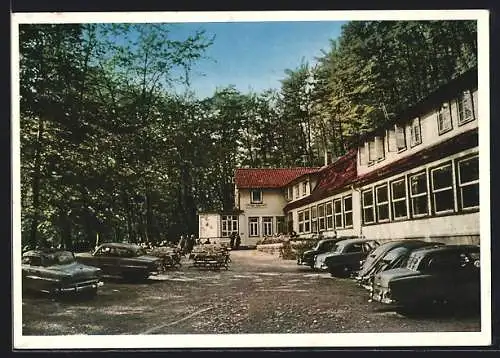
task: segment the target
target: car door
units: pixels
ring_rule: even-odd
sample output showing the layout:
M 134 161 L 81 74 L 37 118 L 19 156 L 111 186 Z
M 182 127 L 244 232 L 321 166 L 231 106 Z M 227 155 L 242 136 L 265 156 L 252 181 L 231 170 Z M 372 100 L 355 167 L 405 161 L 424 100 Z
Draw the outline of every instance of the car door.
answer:
M 345 264 L 354 268 L 355 269 L 359 268 L 359 264 L 361 259 L 363 255 L 363 243 L 352 243 L 352 244 L 346 247 L 343 253 L 343 260 Z
M 41 277 L 42 261 L 41 257 L 37 256 L 29 256 L 23 258 L 22 263 L 22 271 L 23 285 L 23 289 L 35 290 L 38 291 L 47 289 L 45 282 Z
M 93 261 L 92 265 L 101 268 L 104 274 L 113 275 L 117 275 L 117 262 L 116 251 L 114 247 L 105 246 L 98 249 L 93 255 Z

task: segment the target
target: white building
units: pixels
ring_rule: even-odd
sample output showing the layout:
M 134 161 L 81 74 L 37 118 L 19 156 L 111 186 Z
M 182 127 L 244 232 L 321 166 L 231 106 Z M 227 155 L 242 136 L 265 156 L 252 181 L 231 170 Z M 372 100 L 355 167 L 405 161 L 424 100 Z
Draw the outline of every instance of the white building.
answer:
M 477 70 L 471 70 L 442 87 L 386 125 L 363 137 L 348 153 L 331 164 L 321 168 L 257 169 L 237 169 L 235 174 L 236 206 L 242 212 L 231 217 L 218 216 L 221 226 L 220 236 L 224 236 L 237 225 L 243 242 L 250 245 L 262 236 L 292 230 L 302 236 L 309 236 L 320 231 L 327 235 L 347 236 L 356 235 L 377 239 L 419 238 L 452 243 L 479 243 L 479 195 Z

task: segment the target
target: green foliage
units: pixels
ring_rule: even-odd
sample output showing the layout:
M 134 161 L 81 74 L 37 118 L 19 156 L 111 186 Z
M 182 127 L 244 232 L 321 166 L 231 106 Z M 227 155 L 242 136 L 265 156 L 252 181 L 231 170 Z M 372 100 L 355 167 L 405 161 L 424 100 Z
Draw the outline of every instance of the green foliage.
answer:
M 192 64 L 204 58 L 205 49 L 214 42 L 201 31 L 183 39 L 173 38 L 169 26 L 161 24 L 20 25 L 20 91 L 22 235 L 23 242 L 31 244 L 47 240 L 71 246 L 79 241 L 94 243 L 97 234 L 104 240 L 154 241 L 177 238 L 181 233 L 196 233 L 198 229 L 196 211 L 233 209 L 233 176 L 235 167 L 273 167 L 322 165 L 325 149 L 337 156 L 342 155 L 356 136 L 377 127 L 445 82 L 477 64 L 477 29 L 474 21 L 369 21 L 348 23 L 343 29 L 342 34 L 313 66 L 303 62 L 298 68 L 286 71 L 279 90 L 243 94 L 231 86 L 218 89 L 211 97 L 200 100 L 188 92 L 180 96 L 172 92 L 172 83 L 183 83 L 189 88 L 189 75 Z M 380 108 L 386 107 L 388 119 Z

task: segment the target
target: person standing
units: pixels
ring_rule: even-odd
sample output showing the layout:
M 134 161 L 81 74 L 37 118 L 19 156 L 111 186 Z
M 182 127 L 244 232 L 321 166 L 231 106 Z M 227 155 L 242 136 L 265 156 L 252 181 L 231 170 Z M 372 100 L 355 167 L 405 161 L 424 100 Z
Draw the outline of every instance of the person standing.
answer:
M 241 238 L 239 234 L 237 234 L 235 240 L 235 249 L 238 250 L 240 246 L 241 242 Z
M 236 232 L 232 232 L 230 238 L 230 248 L 233 249 L 235 244 L 236 234 Z

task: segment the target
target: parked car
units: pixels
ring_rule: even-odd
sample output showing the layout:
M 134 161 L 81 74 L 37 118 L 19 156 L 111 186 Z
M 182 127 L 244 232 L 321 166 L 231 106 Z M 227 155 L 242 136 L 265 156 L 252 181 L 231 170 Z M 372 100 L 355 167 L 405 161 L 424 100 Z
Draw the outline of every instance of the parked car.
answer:
M 471 245 L 444 245 L 435 247 L 426 247 L 414 250 L 409 256 L 404 267 L 392 269 L 378 273 L 373 280 L 370 296 L 372 300 L 387 304 L 393 305 L 401 312 L 413 311 L 414 309 L 438 303 L 478 303 L 480 298 L 480 268 L 479 246 Z
M 324 239 L 318 241 L 318 242 L 312 249 L 304 251 L 299 257 L 296 264 L 309 266 L 314 269 L 314 263 L 316 255 L 323 253 L 328 252 L 334 247 L 336 243 L 344 239 L 340 238 L 330 238 Z
M 158 274 L 164 270 L 162 258 L 147 255 L 145 249 L 135 244 L 123 243 L 104 243 L 97 247 L 94 252 L 76 254 L 77 260 L 82 263 L 98 267 L 102 269 L 103 274 L 115 276 L 120 276 L 132 280 L 146 280 L 149 276 Z
M 76 293 L 83 293 L 93 297 L 97 292 L 98 287 L 102 286 L 101 275 L 101 269 L 77 262 L 73 253 L 68 251 L 45 249 L 47 250 L 29 250 L 22 254 L 22 280 L 23 290 L 28 291 L 39 291 L 51 294 Z
M 445 244 L 434 242 L 427 242 L 420 240 L 405 239 L 405 240 L 390 241 L 382 244 L 370 253 L 361 265 L 361 268 L 355 277 L 359 284 L 368 289 L 371 287 L 371 282 L 375 274 L 384 270 L 395 268 L 402 264 L 412 250 L 422 247 L 443 245 Z
M 360 269 L 360 261 L 364 259 L 374 249 L 380 245 L 376 240 L 358 238 L 356 239 L 348 239 L 337 242 L 331 252 L 317 255 L 315 262 L 315 268 L 328 271 L 333 276 L 345 276 Z

